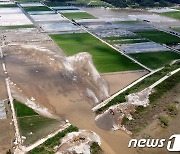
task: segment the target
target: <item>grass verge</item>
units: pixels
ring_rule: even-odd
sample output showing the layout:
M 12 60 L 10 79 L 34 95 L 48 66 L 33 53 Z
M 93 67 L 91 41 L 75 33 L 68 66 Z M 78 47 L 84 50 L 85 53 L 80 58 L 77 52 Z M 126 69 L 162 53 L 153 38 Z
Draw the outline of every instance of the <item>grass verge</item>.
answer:
M 0 29 L 6 30 L 10 29 L 8 30 L 13 29 L 19 29 L 30 28 L 34 28 L 34 25 L 18 25 L 16 26 L 0 26 Z
M 173 27 L 175 28 L 170 28 L 173 30 L 180 32 L 180 27 Z

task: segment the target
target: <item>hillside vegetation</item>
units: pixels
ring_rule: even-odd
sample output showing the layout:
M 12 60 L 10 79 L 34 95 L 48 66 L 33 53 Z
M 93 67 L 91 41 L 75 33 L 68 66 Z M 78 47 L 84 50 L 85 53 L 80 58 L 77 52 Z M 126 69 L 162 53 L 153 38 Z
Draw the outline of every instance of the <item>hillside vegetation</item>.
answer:
M 170 6 L 174 4 L 179 4 L 180 2 L 180 0 L 102 0 L 109 3 L 117 7 L 161 7 Z

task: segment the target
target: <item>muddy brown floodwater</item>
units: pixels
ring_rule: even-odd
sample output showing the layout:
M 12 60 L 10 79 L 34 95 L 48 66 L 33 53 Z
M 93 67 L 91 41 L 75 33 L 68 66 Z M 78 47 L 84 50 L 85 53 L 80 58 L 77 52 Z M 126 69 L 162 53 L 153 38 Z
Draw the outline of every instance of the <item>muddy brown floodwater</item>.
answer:
M 57 72 L 56 73 L 47 65 L 39 65 L 34 62 L 33 64 L 28 60 L 24 61 L 17 58 L 17 56 L 12 55 L 10 56 L 6 56 L 7 69 L 12 80 L 22 91 L 28 98 L 35 97 L 36 101 L 49 109 L 57 114 L 63 119 L 67 119 L 74 125 L 75 125 L 81 129 L 85 129 L 94 131 L 101 137 L 102 143 L 102 148 L 109 154 L 124 154 L 124 153 L 128 154 L 136 153 L 132 149 L 128 149 L 128 143 L 130 138 L 128 135 L 121 131 L 112 132 L 103 130 L 99 128 L 95 125 L 94 119 L 94 115 L 91 110 L 91 105 L 87 102 L 82 99 L 80 95 L 76 91 L 72 90 L 72 84 L 68 84 L 66 80 L 63 80 Z M 21 57 L 22 59 L 22 54 Z
M 44 56 L 31 56 L 35 53 L 36 49 L 34 48 L 30 51 L 26 49 L 18 48 L 20 47 L 12 43 L 20 43 L 33 45 L 33 44 L 47 47 L 49 50 L 49 47 L 55 52 L 57 52 L 55 44 L 54 44 L 48 40 L 47 37 L 42 34 L 35 34 L 31 35 L 29 32 L 28 35 L 24 34 L 16 33 L 12 36 L 12 32 L 7 34 L 7 40 L 11 42 L 11 45 L 7 45 L 3 50 L 5 57 L 6 66 L 10 80 L 14 83 L 13 87 L 17 90 L 16 94 L 22 95 L 30 100 L 33 96 L 36 102 L 44 107 L 48 108 L 51 111 L 57 115 L 63 120 L 67 119 L 74 125 L 80 128 L 93 131 L 99 135 L 101 139 L 102 143 L 102 147 L 104 151 L 108 154 L 132 154 L 137 152 L 133 149 L 129 149 L 128 144 L 130 137 L 124 132 L 120 130 L 115 132 L 107 131 L 101 129 L 96 126 L 94 118 L 94 114 L 91 110 L 92 106 L 87 100 L 82 93 L 82 91 L 78 91 L 76 82 L 76 86 L 73 80 L 69 77 L 63 72 L 61 72 L 61 69 L 55 69 L 49 62 L 45 60 L 43 61 Z M 78 87 L 85 86 L 80 81 Z M 26 37 L 26 42 L 22 39 L 22 35 Z M 52 43 L 52 47 L 48 46 L 46 45 L 50 43 Z M 41 52 L 40 50 L 37 50 L 37 54 Z M 95 85 L 92 81 L 91 86 Z M 42 42 L 41 37 L 45 39 Z M 29 43 L 28 40 L 33 40 Z M 42 51 L 42 55 L 44 54 Z

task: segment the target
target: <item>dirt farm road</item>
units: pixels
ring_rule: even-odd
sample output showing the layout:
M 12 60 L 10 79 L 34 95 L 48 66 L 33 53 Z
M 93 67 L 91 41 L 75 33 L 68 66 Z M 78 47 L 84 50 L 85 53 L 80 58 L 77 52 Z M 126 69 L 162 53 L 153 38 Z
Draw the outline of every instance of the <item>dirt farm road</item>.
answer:
M 7 75 L 6 81 L 6 85 L 8 96 L 10 102 L 12 114 L 12 120 L 15 128 L 16 144 L 19 146 L 21 146 L 21 138 L 19 129 L 16 115 L 14 107 L 13 100 L 11 93 L 10 85 L 9 81 L 9 77 Z M 5 63 L 2 63 L 3 70 L 6 75 L 7 73 Z M 3 55 L 2 50 L 0 45 L 0 50 L 1 58 L 3 58 Z M 4 46 L 4 43 L 3 44 Z

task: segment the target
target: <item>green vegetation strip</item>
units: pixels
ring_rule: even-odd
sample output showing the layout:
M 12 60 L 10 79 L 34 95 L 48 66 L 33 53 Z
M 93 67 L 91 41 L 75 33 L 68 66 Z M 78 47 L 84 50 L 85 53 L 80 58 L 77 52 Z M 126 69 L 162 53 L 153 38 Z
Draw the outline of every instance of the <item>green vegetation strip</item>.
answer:
M 164 51 L 162 52 L 155 52 L 141 53 L 129 54 L 130 56 L 134 58 L 141 63 L 150 68 L 155 69 L 156 69 L 170 63 L 172 63 L 170 62 L 176 59 L 180 59 L 180 54 L 173 52 L 168 51 Z
M 106 45 L 94 37 L 87 33 L 83 33 L 77 34 L 60 34 L 50 35 L 53 40 L 62 48 L 65 53 L 69 56 L 82 52 L 87 52 L 91 54 L 93 59 L 93 61 L 98 71 L 103 73 L 104 72 L 114 72 L 131 70 L 135 70 L 142 69 L 142 67 L 127 58 L 119 53 L 117 51 Z
M 22 29 L 27 28 L 34 28 L 34 25 L 17 25 L 15 26 L 0 26 L 0 29 L 6 30 L 10 29 L 8 30 L 13 29 L 19 29 L 24 28 Z
M 33 11 L 50 11 L 52 10 L 45 6 L 33 6 L 31 7 L 24 7 L 24 9 L 26 12 Z
M 173 102 L 163 102 L 162 103 L 161 97 L 165 97 L 165 93 L 169 91 L 174 87 L 180 83 L 180 79 L 179 81 L 180 76 L 180 72 L 178 72 L 167 79 L 155 87 L 155 92 L 150 95 L 149 98 L 150 101 L 149 106 L 145 107 L 141 106 L 136 107 L 136 109 L 135 113 L 132 114 L 133 118 L 133 120 L 127 120 L 127 118 L 124 122 L 125 127 L 129 130 L 133 132 L 134 136 L 135 135 L 139 132 L 148 124 L 153 121 L 153 117 L 157 114 L 159 114 L 164 111 L 169 110 L 171 111 L 171 114 L 177 114 L 177 111 L 174 110 L 177 110 L 173 108 L 168 105 Z M 162 116 L 159 117 L 161 123 L 163 127 L 167 127 L 168 125 L 168 120 L 166 117 Z M 174 104 L 174 101 L 173 103 Z
M 4 8 L 17 7 L 17 5 L 15 4 L 0 4 L 0 8 Z
M 54 147 L 58 146 L 62 143 L 61 142 L 60 140 L 69 133 L 73 132 L 77 132 L 78 130 L 78 128 L 74 126 L 70 125 L 72 126 L 70 126 L 66 129 L 61 132 L 60 132 L 56 135 L 53 137 L 49 139 L 39 146 L 29 152 L 29 154 L 50 154 L 55 153 L 53 152 L 54 148 Z
M 126 101 L 125 96 L 133 93 L 138 92 L 148 87 L 157 81 L 164 76 L 168 74 L 167 73 L 176 69 L 180 67 L 180 64 L 175 64 L 171 66 L 169 66 L 169 65 L 164 68 L 161 70 L 146 78 L 137 84 L 132 87 L 128 89 L 124 92 L 117 96 L 109 102 L 104 106 L 100 108 L 96 111 L 96 114 L 99 114 L 108 109 L 110 106 L 125 102 Z
M 176 27 L 172 28 L 172 30 L 174 30 L 180 32 L 180 27 Z
M 180 43 L 180 38 L 176 36 L 160 31 L 156 30 L 152 30 L 150 31 L 146 31 L 134 32 L 141 36 L 148 39 L 158 43 L 165 44 L 171 44 Z
M 69 19 L 94 19 L 97 18 L 92 15 L 85 12 L 78 12 L 76 13 L 61 13 L 61 14 Z
M 180 20 L 180 11 L 175 11 L 177 12 L 174 11 L 172 12 L 168 12 L 162 13 L 162 15 L 173 18 L 179 20 Z
M 26 137 L 26 139 L 24 142 L 25 145 L 27 145 L 31 144 L 47 135 L 53 131 L 57 130 L 59 128 L 60 122 L 54 119 L 47 118 L 42 116 L 37 113 L 32 109 L 28 107 L 20 102 L 16 100 L 14 100 L 14 105 L 17 117 L 18 117 L 18 122 L 20 130 L 21 135 Z
M 93 154 L 103 154 L 103 152 L 101 148 L 97 142 L 93 142 L 90 147 L 90 153 Z

